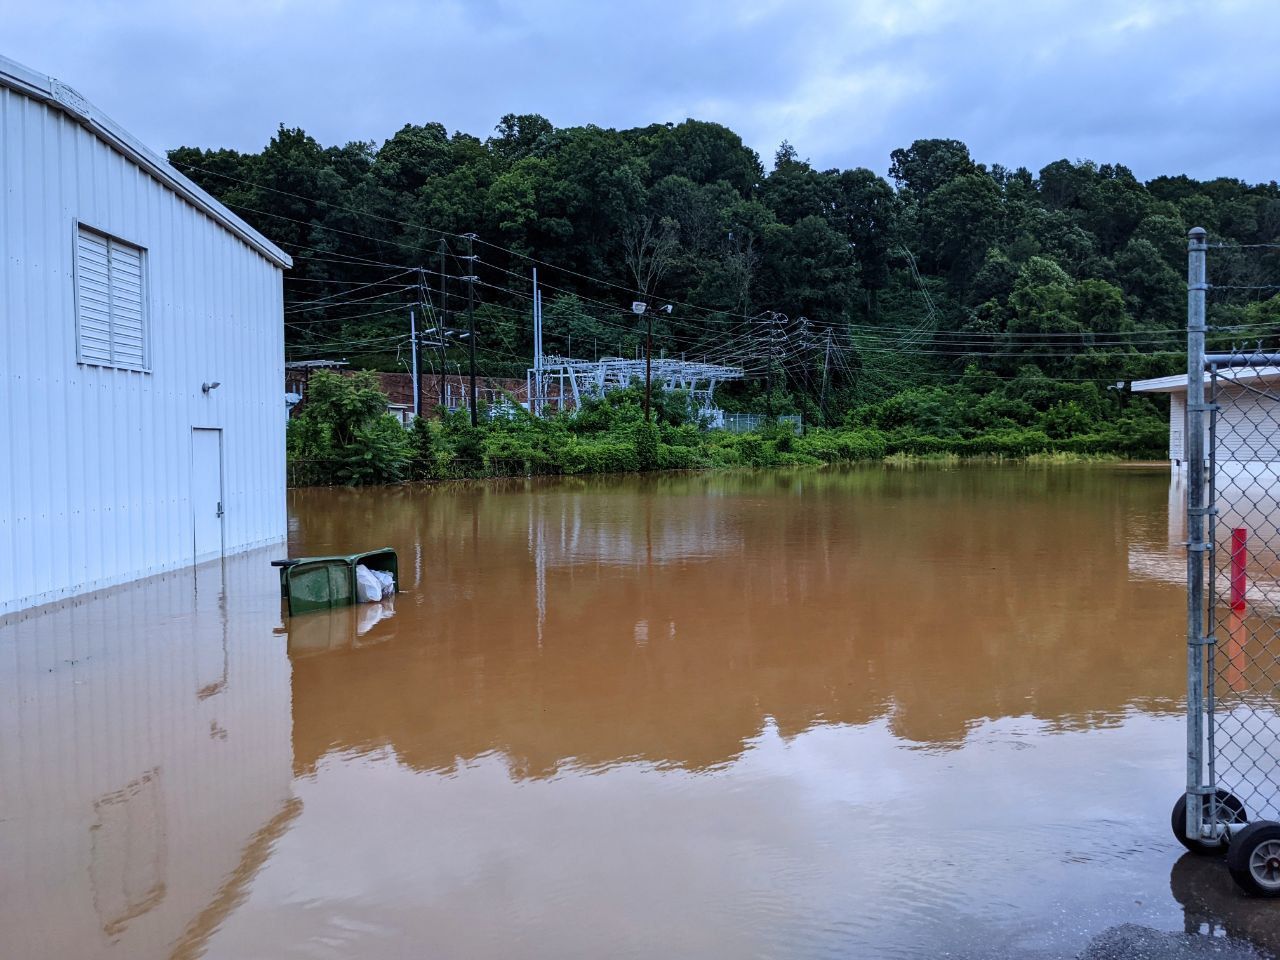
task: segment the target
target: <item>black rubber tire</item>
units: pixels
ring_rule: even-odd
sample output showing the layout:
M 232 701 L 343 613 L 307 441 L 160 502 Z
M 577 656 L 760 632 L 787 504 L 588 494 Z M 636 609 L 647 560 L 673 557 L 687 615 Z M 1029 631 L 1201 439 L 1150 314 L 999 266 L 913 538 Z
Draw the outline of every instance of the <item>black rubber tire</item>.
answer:
M 1220 855 L 1226 852 L 1228 848 L 1227 840 L 1217 843 L 1207 843 L 1197 838 L 1188 837 L 1185 830 L 1186 816 L 1186 795 L 1182 794 L 1176 802 L 1171 813 L 1171 828 L 1175 837 L 1185 848 L 1194 853 L 1205 855 Z M 1219 805 L 1232 813 L 1231 823 L 1247 823 L 1248 819 L 1244 806 L 1236 797 L 1223 789 L 1217 789 L 1216 794 Z
M 1280 824 L 1272 821 L 1259 821 L 1248 826 L 1233 838 L 1227 857 L 1227 867 L 1238 886 L 1250 895 L 1267 898 L 1280 898 Z M 1265 886 L 1250 868 L 1251 859 L 1258 848 L 1265 843 L 1277 844 L 1277 855 L 1274 859 L 1274 882 Z

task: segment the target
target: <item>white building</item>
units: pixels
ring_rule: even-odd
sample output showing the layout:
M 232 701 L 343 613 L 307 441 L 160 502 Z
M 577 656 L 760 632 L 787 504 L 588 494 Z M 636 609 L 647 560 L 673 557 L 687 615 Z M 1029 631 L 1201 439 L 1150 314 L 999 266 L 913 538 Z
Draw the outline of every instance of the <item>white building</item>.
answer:
M 59 81 L 0 57 L 0 450 L 0 615 L 283 539 L 286 530 L 284 420 L 280 415 L 283 356 L 282 270 L 292 266 L 289 257 Z
M 1275 585 L 1280 579 L 1280 529 L 1275 518 L 1280 517 L 1280 366 L 1220 368 L 1215 391 L 1206 381 L 1206 401 L 1212 401 L 1218 409 L 1213 426 L 1213 451 L 1215 455 L 1212 494 L 1219 557 L 1229 557 L 1232 530 L 1245 530 L 1250 570 L 1250 603 L 1265 603 L 1273 610 L 1280 601 Z M 1187 377 L 1182 375 L 1134 382 L 1131 388 L 1136 392 L 1171 394 L 1169 455 L 1172 467 L 1170 495 L 1170 539 L 1179 543 L 1184 538 L 1187 422 L 1186 411 Z M 1206 424 L 1205 451 L 1210 452 L 1210 427 Z M 1221 559 L 1216 574 L 1221 582 L 1225 575 Z M 1172 567 L 1175 576 L 1185 576 L 1185 567 Z M 1220 595 L 1230 588 L 1222 582 L 1217 585 Z
M 1280 460 L 1280 380 L 1280 366 L 1262 366 L 1239 368 L 1225 368 L 1218 373 L 1218 397 L 1217 452 L 1220 463 L 1275 463 Z M 1172 466 L 1185 467 L 1186 456 L 1187 416 L 1186 407 L 1187 375 L 1180 375 L 1131 382 L 1133 393 L 1164 393 L 1170 396 L 1168 455 Z M 1209 380 L 1206 376 L 1205 392 L 1207 401 L 1212 391 Z M 1206 417 L 1205 448 L 1207 454 L 1209 431 Z

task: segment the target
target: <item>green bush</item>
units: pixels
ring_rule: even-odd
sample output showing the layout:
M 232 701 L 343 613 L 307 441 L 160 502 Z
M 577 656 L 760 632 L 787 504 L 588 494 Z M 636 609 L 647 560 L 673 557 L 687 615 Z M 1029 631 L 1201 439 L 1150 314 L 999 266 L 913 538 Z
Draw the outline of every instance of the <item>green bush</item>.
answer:
M 664 470 L 693 469 L 704 467 L 713 464 L 709 457 L 704 456 L 698 447 L 693 445 L 675 445 L 663 443 L 658 444 L 658 468 Z
M 346 376 L 320 369 L 310 378 L 306 402 L 287 426 L 286 448 L 294 484 L 351 485 L 396 483 L 410 478 L 414 451 L 410 436 L 396 419 L 387 413 L 387 397 L 381 390 L 375 374 L 365 371 Z
M 481 450 L 483 461 L 490 466 L 497 462 L 518 464 L 521 472 L 545 472 L 556 463 L 556 458 L 548 444 L 549 430 L 539 429 L 528 421 L 503 421 L 493 423 L 482 433 Z
M 643 422 L 636 425 L 634 435 L 634 448 L 638 469 L 645 471 L 656 469 L 658 465 L 658 428 L 653 424 Z
M 954 451 L 973 456 L 995 456 L 1013 458 L 1020 458 L 1054 449 L 1052 442 L 1045 432 L 1014 427 L 993 429 L 966 440 Z
M 796 451 L 826 462 L 852 462 L 866 460 L 878 460 L 887 454 L 887 443 L 884 433 L 873 429 L 849 430 L 827 430 L 815 429 L 796 441 Z
M 563 472 L 569 474 L 635 472 L 642 469 L 635 443 L 616 439 L 585 439 L 573 437 L 561 451 L 559 464 Z
M 372 374 L 348 376 L 317 372 L 306 404 L 289 425 L 287 437 L 291 480 L 294 484 L 389 483 L 404 480 L 538 474 L 579 474 L 737 467 L 768 467 L 897 459 L 1095 457 L 1163 458 L 1167 436 L 1164 413 L 1146 397 L 1121 398 L 1090 383 L 1060 383 L 1026 367 L 1011 381 L 966 375 L 949 387 L 912 388 L 851 410 L 838 428 L 814 428 L 798 437 L 789 424 L 768 423 L 755 433 L 737 434 L 702 429 L 693 420 L 686 395 L 654 389 L 653 423 L 644 422 L 642 390 L 636 385 L 584 403 L 579 411 L 536 418 L 514 405 L 472 427 L 464 410 L 435 422 L 421 418 L 406 432 L 386 412 L 386 399 Z
M 434 429 L 430 420 L 425 417 L 417 417 L 412 424 L 409 434 L 409 438 L 412 455 L 410 467 L 411 478 L 415 480 L 434 480 L 441 474 Z
M 1047 435 L 1055 439 L 1062 439 L 1087 433 L 1094 424 L 1091 418 L 1077 400 L 1068 400 L 1054 403 L 1040 418 L 1042 428 Z

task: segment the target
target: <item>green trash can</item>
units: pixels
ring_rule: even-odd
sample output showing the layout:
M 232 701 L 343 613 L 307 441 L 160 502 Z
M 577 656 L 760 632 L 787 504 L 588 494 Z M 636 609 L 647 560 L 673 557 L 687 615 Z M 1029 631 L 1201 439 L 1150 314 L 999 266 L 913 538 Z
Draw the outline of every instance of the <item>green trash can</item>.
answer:
M 391 573 L 396 589 L 399 593 L 398 556 L 392 548 L 381 548 L 376 550 L 342 556 L 309 557 L 272 561 L 272 565 L 280 569 L 281 593 L 291 615 L 355 604 L 356 592 L 356 567 L 361 564 L 372 570 Z

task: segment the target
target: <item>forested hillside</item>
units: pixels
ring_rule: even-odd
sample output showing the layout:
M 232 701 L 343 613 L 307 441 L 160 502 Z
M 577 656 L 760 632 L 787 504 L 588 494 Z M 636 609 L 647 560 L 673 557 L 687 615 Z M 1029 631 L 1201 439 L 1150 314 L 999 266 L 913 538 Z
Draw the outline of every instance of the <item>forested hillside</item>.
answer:
M 1280 328 L 1280 250 L 1248 246 L 1280 241 L 1280 187 L 1168 175 L 1143 183 L 1121 164 L 1056 160 L 1037 172 L 980 163 L 956 140 L 921 140 L 892 152 L 888 181 L 865 167 L 817 170 L 785 142 L 767 166 L 728 128 L 698 121 L 628 130 L 557 128 L 539 115 L 511 116 L 485 141 L 432 124 L 406 126 L 379 147 L 365 142 L 325 148 L 300 130 L 282 129 L 259 154 L 185 147 L 170 152 L 172 162 L 294 255 L 295 268 L 285 281 L 288 353 L 291 358 L 342 357 L 360 366 L 402 370 L 408 342 L 407 305 L 455 313 L 466 307 L 465 275 L 474 273 L 480 371 L 522 376 L 531 355 L 530 269 L 536 265 L 543 288 L 546 350 L 581 357 L 636 354 L 642 329 L 628 307 L 634 298 L 674 306 L 655 320 L 656 350 L 744 365 L 754 378 L 722 395 L 728 408 L 764 410 L 766 384 L 772 383 L 774 410 L 801 410 L 811 422 L 844 422 L 962 437 L 992 427 L 1028 427 L 1067 435 L 1121 416 L 1155 420 L 1151 402 L 1116 391 L 1115 382 L 1178 370 L 1184 342 L 1186 231 L 1201 224 L 1223 248 L 1210 252 L 1211 316 L 1220 340 L 1254 340 Z M 458 345 L 446 363 L 466 362 Z M 472 232 L 475 261 L 464 259 Z

